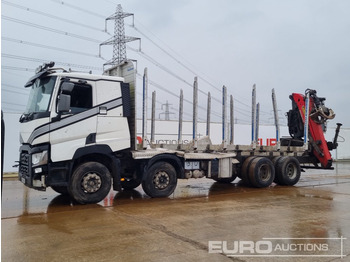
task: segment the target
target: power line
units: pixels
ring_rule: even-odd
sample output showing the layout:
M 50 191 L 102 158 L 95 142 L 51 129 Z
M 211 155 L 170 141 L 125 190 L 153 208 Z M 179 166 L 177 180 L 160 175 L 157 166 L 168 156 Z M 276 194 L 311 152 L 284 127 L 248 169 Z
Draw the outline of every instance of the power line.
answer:
M 128 25 L 130 26 L 147 39 L 153 44 L 174 60 L 179 64 L 192 73 L 196 75 L 202 80 L 218 91 L 222 92 L 221 91 L 221 89 L 217 87 L 201 76 L 193 70 L 187 66 L 178 59 L 163 48 L 138 28 L 133 25 Z M 102 15 L 94 12 L 92 12 L 79 6 L 75 6 L 59 0 L 52 0 L 53 2 L 64 5 L 66 6 L 94 16 L 105 19 L 105 16 Z M 237 103 L 241 104 L 250 108 L 250 106 L 235 98 L 234 99 Z M 166 45 L 169 49 L 176 54 L 176 55 L 181 56 L 167 45 L 162 40 L 162 43 Z M 160 40 L 159 38 L 154 35 L 151 31 L 147 29 L 150 33 L 151 32 L 153 36 Z M 200 90 L 198 91 L 206 94 L 204 91 Z M 216 100 L 221 103 L 221 101 L 215 98 L 213 99 Z M 183 56 L 182 59 L 184 59 Z
M 189 116 L 191 119 L 192 117 L 193 116 L 189 113 L 184 111 L 183 114 Z M 156 103 L 160 104 L 158 105 L 163 105 L 163 102 L 162 102 L 157 99 L 156 98 Z M 152 102 L 152 97 L 148 97 L 148 102 L 149 100 L 151 105 Z M 138 94 L 141 98 L 143 96 L 141 92 L 137 92 L 137 96 Z M 176 108 L 172 107 L 170 108 L 178 112 L 179 110 Z M 141 76 L 140 74 L 139 76 Z
M 106 16 L 104 16 L 100 14 L 93 12 L 83 8 L 80 6 L 76 6 L 63 1 L 57 0 L 51 0 L 54 2 L 58 4 L 60 4 L 67 7 L 77 10 L 81 12 L 87 13 L 87 14 L 95 16 L 101 18 L 105 19 Z
M 104 1 L 114 5 L 116 5 L 118 4 L 114 2 L 109 0 L 104 0 Z
M 2 87 L 2 92 L 7 92 L 12 93 L 19 94 L 23 95 L 28 96 L 28 93 L 23 93 L 18 91 L 3 89 Z
M 2 15 L 2 19 L 17 23 L 32 27 L 40 29 L 63 35 L 72 37 L 96 43 L 100 43 L 102 41 L 95 39 L 68 32 L 56 29 L 49 27 L 44 26 L 32 23 L 22 20 Z
M 169 52 L 162 47 L 149 37 L 147 35 L 134 25 L 130 26 L 147 39 L 158 48 L 187 70 L 196 75 L 199 75 L 199 78 L 212 87 L 217 90 L 221 92 L 221 89 L 217 87 L 211 83 L 203 77 L 198 74 L 193 70 L 178 59 Z M 192 86 L 193 85 L 189 83 L 153 59 L 149 56 L 147 56 L 144 52 L 140 52 L 146 59 L 153 63 L 157 66 L 178 79 L 184 82 L 190 86 Z M 56 0 L 52 0 L 53 2 L 61 4 L 66 6 L 97 17 L 101 18 L 105 18 L 106 17 L 102 15 L 82 8 L 62 1 Z M 239 100 L 238 100 L 234 97 L 235 102 L 236 102 L 250 108 L 250 105 L 248 105 Z M 177 55 L 180 56 L 179 54 L 172 49 L 167 45 L 165 44 L 169 49 Z M 222 102 L 217 98 L 213 97 L 213 100 L 215 100 L 220 103 Z M 199 92 L 205 95 L 207 93 L 199 89 Z M 157 37 L 152 33 L 153 36 L 159 39 L 158 37 Z M 162 40 L 163 44 L 165 43 Z M 183 56 L 182 59 L 184 59 Z M 241 109 L 244 110 L 246 109 Z
M 3 110 L 4 108 L 4 113 L 9 114 L 17 114 L 15 115 L 20 114 L 24 113 L 20 111 L 16 111 L 13 109 L 9 108 L 5 106 L 6 107 L 2 107 Z M 7 111 L 8 110 L 10 111 Z
M 26 105 L 14 103 L 2 102 L 0 103 L 4 104 L 11 105 L 25 107 Z
M 133 28 L 139 33 L 147 39 L 158 48 L 161 50 L 171 58 L 187 70 L 196 75 L 198 75 L 199 79 L 203 80 L 206 83 L 218 91 L 222 92 L 221 91 L 221 89 L 216 86 L 197 73 L 189 67 L 183 63 L 169 52 L 163 48 L 156 42 L 149 37 L 138 28 L 134 25 L 128 25 Z M 185 59 L 170 47 L 162 41 L 149 30 L 147 29 L 151 34 L 159 40 L 173 52 L 180 57 L 185 60 Z M 250 108 L 250 105 L 248 105 L 240 101 L 241 100 L 233 99 L 237 102 Z M 185 61 L 188 63 L 190 62 Z M 138 21 L 137 21 L 138 23 L 140 22 Z
M 149 79 L 149 84 L 159 89 L 168 93 L 177 98 L 179 98 L 179 95 L 170 91 L 159 84 Z M 14 70 L 26 71 L 30 71 L 32 69 L 17 67 L 8 67 Z M 219 113 L 212 111 L 212 113 L 213 115 L 218 117 L 221 118 L 221 116 Z M 189 100 L 184 98 L 184 101 L 191 105 L 192 105 L 192 101 Z M 202 106 L 199 106 L 197 107 L 205 111 L 206 109 L 206 108 Z M 143 78 L 142 77 L 138 72 L 137 75 L 139 78 Z M 23 106 L 25 105 L 21 105 L 12 103 L 14 105 L 19 106 Z M 188 113 L 184 112 L 185 115 L 192 116 Z M 243 113 L 238 111 L 236 107 L 235 110 L 236 112 Z M 10 87 L 15 87 L 10 85 L 4 84 Z M 7 66 L 3 66 L 1 67 L 6 67 L 7 69 Z M 161 102 L 157 101 L 157 102 L 161 104 Z M 9 104 L 11 103 L 7 103 L 5 104 Z M 202 119 L 203 121 L 206 119 Z M 177 109 L 174 110 L 178 111 Z M 32 71 L 34 71 L 33 69 Z M 10 89 L 9 91 L 11 91 Z
M 7 84 L 1 83 L 1 86 L 6 86 L 12 88 L 10 89 L 14 89 L 23 90 L 25 88 L 20 88 L 20 87 L 9 84 Z
M 192 87 L 192 84 L 188 82 L 184 79 L 173 72 L 150 56 L 148 55 L 144 52 L 133 48 L 129 46 L 127 46 L 128 48 L 129 49 L 140 54 L 143 57 L 158 67 L 172 76 L 183 82 L 187 85 L 191 87 Z M 240 109 L 242 114 L 249 116 L 250 112 L 244 109 Z M 222 102 L 221 100 L 213 96 L 212 95 L 212 99 L 217 102 L 221 104 Z M 208 94 L 207 93 L 200 89 L 198 89 L 199 92 L 206 96 Z M 238 103 L 245 105 L 245 104 L 235 99 Z M 217 89 L 221 92 L 223 90 Z
M 166 88 L 155 82 L 149 79 L 148 80 L 149 84 L 155 87 L 168 93 L 177 98 L 179 98 L 179 95 L 175 93 L 170 91 Z M 192 101 L 188 100 L 189 99 L 184 98 L 184 102 L 186 102 L 192 105 Z M 212 112 L 213 114 L 219 117 L 222 115 L 216 112 Z M 204 107 L 199 105 L 198 108 L 203 109 L 201 110 L 206 110 L 206 108 Z M 137 72 L 137 76 L 140 78 L 142 78 L 142 75 L 138 73 Z
M 169 52 L 163 48 L 149 37 L 134 25 L 132 26 L 130 25 L 133 29 L 139 33 L 147 39 L 153 44 L 161 50 L 175 61 L 183 67 L 195 75 L 198 75 L 198 73 L 193 70 L 183 63 Z M 208 81 L 204 78 L 200 76 L 198 77 L 215 89 L 219 91 L 221 91 L 219 88 Z M 172 49 L 168 46 L 167 46 L 170 50 L 180 56 L 179 54 L 178 54 Z M 154 34 L 153 35 L 156 37 Z M 158 36 L 157 38 L 159 39 Z M 164 45 L 164 42 L 163 43 Z
M 24 75 L 26 75 L 26 77 L 27 79 L 27 76 L 31 76 L 33 75 L 32 72 L 26 72 L 24 73 L 26 74 L 20 73 L 16 73 L 16 71 L 11 70 L 7 69 L 3 69 L 0 71 L 6 71 L 6 75 L 7 74 L 14 76 L 19 79 L 22 78 L 23 78 Z M 4 77 L 1 78 L 4 79 Z
M 95 55 L 88 53 L 72 50 L 60 48 L 52 46 L 45 45 L 22 40 L 6 37 L 2 36 L 2 40 L 28 45 L 36 47 L 49 49 L 57 51 L 65 52 L 70 53 L 87 56 L 91 57 L 98 58 L 102 59 L 106 61 L 104 58 L 97 55 Z
M 179 95 L 170 91 L 164 87 L 157 83 L 149 79 L 149 84 L 159 89 L 168 93 L 177 98 L 179 98 Z M 235 112 L 245 115 L 250 119 L 250 115 L 243 112 L 235 107 Z M 242 118 L 235 117 L 235 119 L 240 120 L 238 121 L 243 122 L 250 123 L 249 120 L 244 120 L 246 119 Z M 184 111 L 183 114 L 191 118 L 193 117 L 192 114 L 188 113 L 189 112 Z M 222 117 L 220 113 L 218 113 L 214 112 L 213 116 L 214 115 L 220 119 Z M 189 99 L 184 99 L 184 101 L 191 105 L 192 105 L 192 101 L 188 100 Z M 198 119 L 202 121 L 206 121 L 207 120 L 199 116 Z M 156 100 L 157 103 L 161 105 L 165 104 L 164 103 L 159 101 L 160 100 Z M 178 113 L 178 108 L 172 107 L 170 108 L 174 110 Z M 141 74 L 136 75 L 141 79 L 143 79 L 142 78 Z M 148 101 L 152 101 L 152 97 L 148 97 Z M 200 109 L 206 110 L 206 108 L 199 106 Z M 142 94 L 139 92 L 137 92 L 140 97 L 142 97 Z
M 3 0 L 2 1 L 2 3 L 16 8 L 20 9 L 37 14 L 48 17 L 54 19 L 58 20 L 61 22 L 65 22 L 83 27 L 100 32 L 111 34 L 106 31 L 96 27 L 90 26 L 86 24 L 80 23 L 73 20 L 66 19 L 62 17 L 60 17 L 44 12 L 30 8 L 20 5 L 16 4 Z
M 189 86 L 192 86 L 192 84 L 188 82 L 187 81 L 176 74 L 160 63 L 155 60 L 155 59 L 148 55 L 144 52 L 133 48 L 128 46 L 128 50 L 129 49 L 133 51 L 138 53 L 146 59 L 158 67 L 172 76 L 176 78 L 182 82 Z
M 192 84 L 187 81 L 172 71 L 170 70 L 165 66 L 160 63 L 150 56 L 145 53 L 145 52 L 132 48 L 128 46 L 128 49 L 138 53 L 146 59 L 164 71 L 182 82 L 191 87 L 192 87 Z M 199 92 L 205 95 L 207 95 L 207 93 L 200 89 L 198 89 Z M 218 99 L 214 97 L 212 97 L 212 99 L 220 103 L 222 102 Z
M 6 16 L 1 16 L 6 20 L 18 23 L 53 32 L 97 43 L 101 42 L 98 40 L 79 35 L 66 32 L 52 28 L 39 25 Z M 164 71 L 181 81 L 192 87 L 192 84 L 188 82 L 164 66 L 159 63 L 150 56 L 149 56 L 143 52 L 140 52 L 141 55 L 148 60 L 153 63 Z M 196 74 L 192 69 L 187 66 L 159 45 L 149 37 L 138 29 L 135 27 L 133 28 L 150 41 L 165 53 L 173 59 L 178 63 L 191 72 Z M 14 42 L 25 44 L 27 44 L 39 47 L 54 49 L 54 50 L 74 53 L 78 53 L 90 56 L 93 56 L 86 53 L 78 52 L 71 50 L 64 49 L 52 47 L 47 46 L 18 40 Z M 62 4 L 72 8 L 77 9 L 86 13 L 92 14 L 99 17 L 104 17 L 104 16 L 80 8 L 57 0 L 53 0 L 54 2 Z M 39 11 L 27 8 L 29 12 L 30 11 L 35 12 L 39 14 L 45 15 L 52 18 L 59 19 L 58 17 Z M 2 68 L 7 69 L 14 70 L 31 71 L 31 69 L 25 68 L 13 67 L 5 66 Z M 217 90 L 221 91 L 221 90 L 202 77 L 199 78 L 204 81 L 211 86 Z M 6 1 L 2 1 L 5 3 L 21 9 L 27 9 L 25 7 L 18 5 L 12 4 Z M 235 99 L 235 101 L 248 107 L 251 107 L 246 104 L 240 101 Z M 72 22 L 76 24 L 74 21 L 66 19 L 61 19 L 67 22 Z M 218 98 L 213 97 L 213 99 L 220 103 L 222 102 Z M 206 95 L 206 92 L 199 90 L 202 94 Z M 22 58 L 16 57 L 18 58 L 11 57 L 18 60 Z M 249 113 L 240 112 L 246 115 Z M 8 38 L 3 40 L 9 40 Z M 98 57 L 97 55 L 92 57 Z M 241 109 L 243 111 L 247 110 Z
M 146 59 L 158 67 L 172 76 L 183 82 L 187 85 L 191 87 L 192 87 L 192 84 L 188 82 L 179 76 L 175 73 L 170 70 L 166 67 L 158 62 L 150 56 L 145 53 L 145 52 L 132 48 L 128 46 L 128 50 L 129 49 L 140 54 Z M 236 106 L 237 111 L 244 115 L 249 116 L 250 116 L 250 112 L 244 109 L 240 109 Z M 212 96 L 212 99 L 217 102 L 221 104 L 223 102 L 217 98 Z M 204 90 L 198 89 L 198 90 L 199 92 L 206 96 L 208 94 L 203 91 Z M 222 91 L 219 88 L 220 92 Z
M 4 69 L 14 70 L 21 71 L 35 72 L 35 70 L 33 69 L 21 67 L 8 66 L 2 65 L 1 68 Z
M 128 25 L 131 27 L 140 34 L 147 39 L 158 48 L 180 65 L 190 72 L 196 75 L 198 75 L 199 79 L 203 80 L 206 83 L 218 91 L 221 92 L 222 90 L 201 76 L 189 67 L 183 63 L 169 52 L 159 45 L 159 44 L 149 37 L 147 35 L 134 25 Z M 187 84 L 191 86 L 193 86 L 192 85 L 176 75 L 165 67 L 161 65 L 156 61 L 154 59 L 154 62 L 151 61 L 153 63 L 155 62 L 157 66 L 166 71 Z M 166 46 L 174 53 L 179 56 L 183 59 L 185 60 L 185 59 L 170 47 L 162 41 L 149 30 L 147 29 L 151 34 L 159 40 Z M 236 99 L 236 97 L 234 97 L 234 101 L 249 108 L 251 108 L 251 106 L 241 101 Z M 129 47 L 132 51 L 139 52 L 144 55 L 147 56 L 144 52 L 133 49 Z M 212 96 L 212 99 L 217 101 L 217 102 L 221 103 L 222 102 L 218 99 Z M 244 109 L 240 110 L 245 111 L 246 116 L 250 112 Z M 198 91 L 203 94 L 205 95 L 207 94 L 203 91 L 199 89 Z M 266 114 L 268 113 L 264 111 L 263 111 L 260 112 Z M 150 62 L 149 55 L 148 58 L 144 57 L 149 60 Z
M 171 54 L 159 45 L 149 37 L 140 30 L 134 25 L 128 25 L 130 26 L 136 31 L 147 39 L 153 44 L 161 50 L 175 61 L 189 71 L 195 75 L 197 75 L 197 73 L 193 71 L 193 70 L 188 67 L 178 59 Z M 213 85 L 211 86 L 220 91 L 218 88 Z
M 36 62 L 44 63 L 48 61 L 44 59 L 33 58 L 21 56 L 14 55 L 3 53 L 0 55 L 5 58 L 16 59 L 25 61 Z M 66 66 L 71 67 L 86 69 L 98 70 L 102 71 L 103 70 L 102 67 L 98 67 L 88 66 L 76 64 L 67 63 L 63 62 L 55 61 L 55 64 L 58 65 Z

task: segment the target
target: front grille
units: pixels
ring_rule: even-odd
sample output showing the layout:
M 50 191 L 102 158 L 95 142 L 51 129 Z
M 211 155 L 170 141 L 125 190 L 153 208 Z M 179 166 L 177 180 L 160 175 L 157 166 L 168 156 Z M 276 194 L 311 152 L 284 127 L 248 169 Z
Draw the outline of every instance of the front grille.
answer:
M 29 167 L 27 166 L 21 165 L 20 168 L 20 173 L 26 176 L 30 175 L 29 174 Z
M 25 152 L 21 153 L 20 159 L 20 163 L 24 165 L 27 165 L 28 167 L 29 161 L 29 154 L 27 153 L 23 153 Z
M 20 156 L 20 161 L 19 170 L 21 174 L 22 175 L 29 176 L 29 167 L 30 157 L 28 153 L 26 152 L 22 152 Z

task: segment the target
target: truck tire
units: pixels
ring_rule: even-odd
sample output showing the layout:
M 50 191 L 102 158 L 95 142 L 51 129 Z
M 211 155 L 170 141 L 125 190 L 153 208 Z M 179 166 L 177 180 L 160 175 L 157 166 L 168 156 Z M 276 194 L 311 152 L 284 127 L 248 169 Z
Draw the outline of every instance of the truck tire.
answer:
M 254 159 L 253 159 L 249 167 L 249 172 L 248 172 L 250 182 L 253 186 L 258 188 L 267 187 L 271 185 L 275 177 L 275 169 L 273 164 L 271 160 L 265 157 L 258 157 Z
M 161 161 L 155 163 L 150 167 L 149 167 L 144 176 L 142 183 L 142 187 L 146 194 L 151 197 L 167 197 L 173 193 L 176 187 L 177 183 L 177 176 L 175 168 L 170 164 L 166 162 Z
M 82 204 L 97 203 L 103 200 L 108 194 L 111 188 L 111 176 L 110 172 L 107 167 L 102 164 L 98 162 L 87 162 L 78 166 L 74 171 L 71 177 L 70 182 L 68 186 L 68 191 L 72 198 L 74 198 L 78 203 Z
M 299 161 L 294 157 L 289 156 L 285 156 L 283 157 L 277 161 L 276 169 L 277 183 L 280 185 L 290 186 L 294 185 L 299 181 L 301 173 L 301 170 Z
M 52 189 L 56 192 L 63 195 L 69 195 L 69 194 L 67 186 L 51 186 Z
M 273 164 L 275 169 L 275 177 L 273 182 L 277 183 L 278 184 L 277 168 L 277 165 L 278 161 L 283 157 L 281 156 L 277 156 L 273 158 L 272 161 Z
M 249 177 L 249 168 L 252 161 L 256 158 L 258 157 L 254 156 L 251 156 L 247 158 L 246 158 L 243 163 L 241 170 L 240 177 L 244 183 L 245 184 L 249 186 L 251 185 Z

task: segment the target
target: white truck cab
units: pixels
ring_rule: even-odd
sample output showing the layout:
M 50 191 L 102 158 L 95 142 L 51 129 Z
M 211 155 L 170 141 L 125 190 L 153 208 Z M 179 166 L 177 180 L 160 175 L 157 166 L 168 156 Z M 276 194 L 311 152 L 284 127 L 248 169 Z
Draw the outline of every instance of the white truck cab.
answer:
M 111 163 L 117 160 L 112 154 L 130 148 L 130 134 L 128 124 L 128 118 L 130 114 L 130 98 L 129 85 L 123 82 L 123 78 L 119 77 L 83 73 L 69 72 L 59 68 L 53 68 L 54 62 L 40 67 L 36 74 L 24 86 L 31 89 L 26 111 L 21 117 L 20 138 L 21 145 L 19 167 L 19 179 L 26 185 L 35 189 L 44 190 L 49 186 L 59 192 L 64 193 L 67 189 L 71 174 L 78 164 L 77 160 L 87 156 L 89 158 L 80 161 L 88 162 L 95 159 L 100 159 L 113 169 Z M 102 182 L 99 176 L 92 173 L 83 180 L 85 184 L 85 190 L 93 192 L 99 190 Z

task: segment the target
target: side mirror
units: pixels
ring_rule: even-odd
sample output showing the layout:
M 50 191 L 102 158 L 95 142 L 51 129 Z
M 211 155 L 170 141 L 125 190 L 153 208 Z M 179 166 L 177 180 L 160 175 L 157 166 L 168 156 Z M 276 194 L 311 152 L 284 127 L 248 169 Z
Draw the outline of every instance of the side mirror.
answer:
M 59 113 L 69 112 L 70 110 L 71 96 L 69 95 L 64 94 L 60 94 L 58 101 L 58 104 L 57 109 Z
M 63 82 L 61 85 L 61 93 L 64 94 L 71 94 L 72 91 L 74 87 L 74 83 L 70 82 Z

